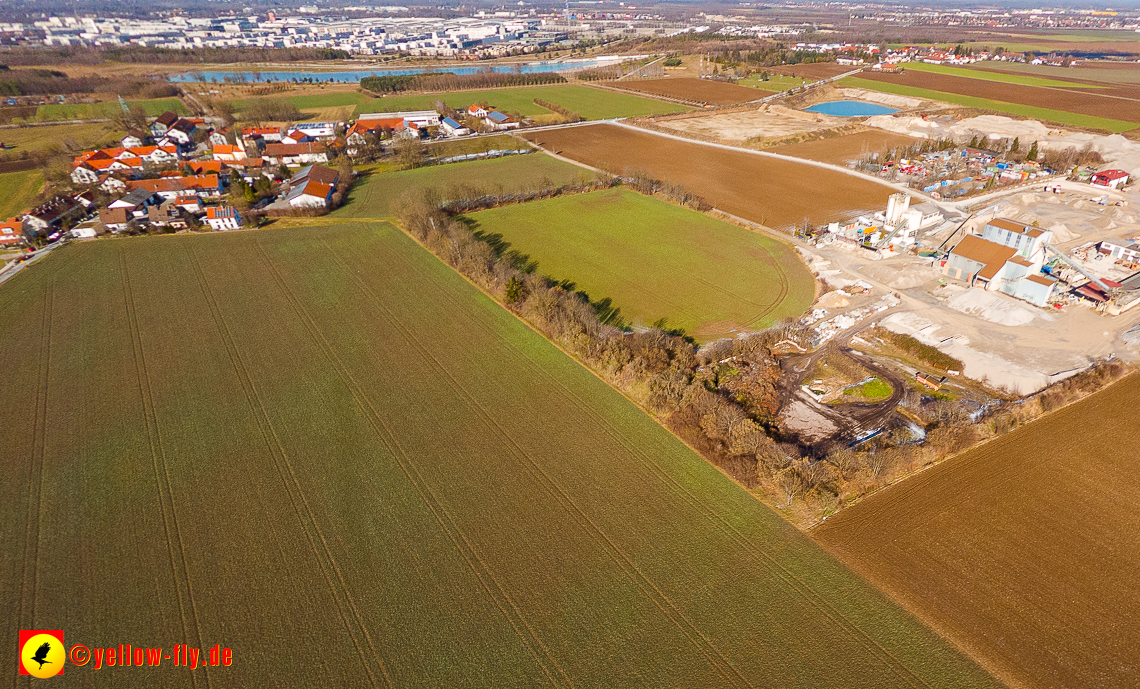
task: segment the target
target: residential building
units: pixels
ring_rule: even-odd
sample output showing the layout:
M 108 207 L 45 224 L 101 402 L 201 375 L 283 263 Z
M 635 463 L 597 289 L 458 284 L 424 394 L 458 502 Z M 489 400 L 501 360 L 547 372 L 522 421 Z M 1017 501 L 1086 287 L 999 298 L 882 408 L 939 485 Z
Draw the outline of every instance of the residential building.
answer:
M 205 219 L 206 224 L 212 229 L 216 231 L 235 230 L 240 228 L 242 220 L 238 210 L 231 206 L 215 206 L 207 208 Z
M 127 181 L 126 186 L 128 191 L 143 189 L 157 194 L 164 199 L 170 199 L 192 194 L 198 196 L 215 198 L 221 195 L 223 188 L 221 179 L 216 175 L 205 175 L 188 177 L 171 177 L 155 179 Z
M 22 216 L 22 221 L 25 237 L 29 239 L 45 237 L 53 231 L 61 229 L 63 225 L 83 216 L 85 212 L 84 206 L 69 196 L 56 196 L 47 202 L 29 211 Z
M 291 188 L 304 184 L 310 181 L 315 181 L 322 184 L 335 187 L 339 180 L 339 171 L 317 164 L 313 164 L 305 167 L 298 171 L 289 181 Z
M 490 110 L 483 119 L 484 123 L 491 129 L 496 131 L 503 130 L 515 129 L 519 127 L 520 123 L 510 116 L 495 110 Z
M 289 165 L 303 165 L 313 163 L 321 163 L 328 162 L 328 156 L 325 144 L 318 142 L 312 143 L 290 144 L 268 144 L 262 157 L 272 165 L 284 164 Z
M 23 223 L 17 218 L 10 218 L 4 222 L 0 222 L 0 245 L 9 246 L 20 244 L 24 242 L 23 229 Z
M 172 112 L 168 111 L 158 116 L 150 125 L 151 134 L 156 137 L 164 136 L 170 128 L 179 120 L 179 116 Z
M 136 226 L 136 219 L 127 208 L 120 207 L 118 208 L 104 208 L 99 211 L 99 219 L 103 226 L 107 232 L 118 233 L 125 231 Z
M 358 116 L 357 123 L 362 120 L 385 119 L 389 120 L 396 119 L 400 119 L 404 121 L 406 127 L 410 128 L 433 127 L 438 126 L 440 117 L 439 113 L 433 110 L 427 110 L 423 111 L 411 111 L 376 113 L 372 113 L 362 114 Z

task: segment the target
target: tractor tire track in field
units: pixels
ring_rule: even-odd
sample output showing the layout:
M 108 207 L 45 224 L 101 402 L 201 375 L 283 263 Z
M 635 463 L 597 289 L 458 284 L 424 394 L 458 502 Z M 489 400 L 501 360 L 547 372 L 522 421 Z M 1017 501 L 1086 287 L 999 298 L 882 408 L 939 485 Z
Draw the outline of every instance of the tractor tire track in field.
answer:
M 368 298 L 389 316 L 392 322 L 427 361 L 431 363 L 449 383 L 452 388 L 484 422 L 489 429 L 494 429 L 507 444 L 516 458 L 579 525 L 587 533 L 609 553 L 610 557 L 695 647 L 707 657 L 711 666 L 732 685 L 749 687 L 753 686 L 704 634 L 680 609 L 585 512 L 540 465 L 475 399 L 452 375 L 450 371 L 430 351 L 383 303 L 351 267 L 347 265 L 339 254 L 323 242 L 329 255 L 337 261 Z M 400 260 L 407 262 L 401 255 Z
M 696 497 L 603 416 L 597 413 L 589 404 L 504 338 L 499 339 L 536 373 L 536 377 L 548 380 L 554 388 L 560 389 L 568 399 L 635 456 L 671 490 L 706 516 L 709 521 L 769 571 L 783 581 L 805 601 L 834 623 L 873 655 L 877 657 L 901 679 L 914 687 L 930 685 L 912 671 L 813 589 Z M 468 309 L 461 309 L 473 325 L 493 335 L 492 329 Z M 330 248 L 329 253 L 339 258 Z
M 184 640 L 189 641 L 189 627 L 179 578 L 185 581 L 186 594 L 198 639 L 198 647 L 204 647 L 202 634 L 192 590 L 191 579 L 177 517 L 172 485 L 165 455 L 146 362 L 134 293 L 130 282 L 125 253 L 119 252 L 120 266 L 124 298 L 143 413 L 163 522 L 175 591 L 178 602 Z M 176 544 L 179 553 L 178 558 L 181 562 L 181 574 L 179 573 L 174 550 Z M 212 686 L 209 669 L 204 666 L 207 686 Z M 198 687 L 197 676 L 191 675 L 192 685 Z
M 313 340 L 349 391 L 359 409 L 365 414 L 374 432 L 392 455 L 402 471 L 415 488 L 439 525 L 479 581 L 485 592 L 514 630 L 553 686 L 560 685 L 554 675 L 559 675 L 564 685 L 573 687 L 573 683 L 551 654 L 525 617 L 519 607 L 499 582 L 490 568 L 432 490 L 389 426 L 364 393 L 363 389 L 337 355 L 335 349 L 309 314 L 265 251 L 260 243 L 255 242 L 265 265 Z M 541 650 L 541 655 L 535 648 L 536 644 Z
M 385 684 L 390 687 L 394 686 L 385 664 L 375 646 L 354 600 L 310 506 L 286 452 L 236 344 L 236 340 L 226 324 L 223 315 L 195 252 L 189 247 L 188 254 L 202 293 L 247 400 L 299 522 L 308 539 L 313 556 L 322 572 L 329 590 L 335 601 L 339 615 L 355 647 L 372 686 L 377 686 L 377 679 L 358 635 L 362 633 Z M 359 632 L 352 627 L 346 608 L 359 626 Z M 339 584 L 339 590 L 330 573 L 330 569 Z
M 48 386 L 50 374 L 51 331 L 54 300 L 54 284 L 50 282 L 44 291 L 41 322 L 41 333 L 38 362 L 39 366 L 35 407 L 33 411 L 32 450 L 29 466 L 30 488 L 26 518 L 24 552 L 18 612 L 16 619 L 22 629 L 34 629 L 36 598 L 38 583 L 40 528 L 42 516 L 43 471 L 46 450 L 48 413 Z M 26 607 L 30 610 L 26 622 L 24 614 Z

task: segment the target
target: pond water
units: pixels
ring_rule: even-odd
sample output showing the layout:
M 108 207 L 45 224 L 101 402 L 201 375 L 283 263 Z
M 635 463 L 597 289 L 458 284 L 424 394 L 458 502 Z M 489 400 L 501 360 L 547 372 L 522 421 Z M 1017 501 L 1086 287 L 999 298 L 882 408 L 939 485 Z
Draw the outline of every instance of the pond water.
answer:
M 878 104 L 854 100 L 843 100 L 821 103 L 807 108 L 805 111 L 841 117 L 861 117 L 896 113 L 897 109 Z
M 400 76 L 436 72 L 444 72 L 461 75 L 472 74 L 489 69 L 497 73 L 539 73 L 589 69 L 639 58 L 644 56 L 615 57 L 608 57 L 492 65 L 442 65 L 433 67 L 393 69 L 378 68 L 374 69 L 335 71 L 320 71 L 304 70 L 282 71 L 269 70 L 255 71 L 204 71 L 171 75 L 168 81 L 177 82 L 202 81 L 216 83 L 231 81 L 243 82 L 339 82 L 354 83 L 365 77 L 374 76 Z

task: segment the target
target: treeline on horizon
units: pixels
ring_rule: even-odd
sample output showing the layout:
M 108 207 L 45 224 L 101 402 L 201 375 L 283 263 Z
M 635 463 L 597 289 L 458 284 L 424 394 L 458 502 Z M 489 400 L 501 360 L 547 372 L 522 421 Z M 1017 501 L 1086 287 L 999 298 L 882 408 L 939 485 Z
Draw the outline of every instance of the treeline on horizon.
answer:
M 71 77 L 61 71 L 49 69 L 10 69 L 5 66 L 0 68 L 0 96 L 20 96 L 99 93 L 115 93 L 127 97 L 158 98 L 178 96 L 178 89 L 173 85 L 164 81 L 133 77 L 106 77 L 98 75 Z
M 87 47 L 63 48 L 20 48 L 0 53 L 0 62 L 9 66 L 63 65 L 68 64 L 93 66 L 109 62 L 140 64 L 173 64 L 192 63 L 215 64 L 241 63 L 322 61 L 347 59 L 352 56 L 346 51 L 333 49 L 296 47 L 284 48 L 258 48 L 244 47 L 222 48 L 200 48 L 181 50 L 140 46 L 103 48 Z
M 409 75 L 391 75 L 363 77 L 360 81 L 360 85 L 363 89 L 376 93 L 392 93 L 408 91 L 450 91 L 454 90 L 544 85 L 568 83 L 563 76 L 553 73 L 521 73 L 517 72 L 505 73 L 495 72 L 489 69 L 485 69 L 473 74 L 457 74 L 446 72 L 437 72 Z

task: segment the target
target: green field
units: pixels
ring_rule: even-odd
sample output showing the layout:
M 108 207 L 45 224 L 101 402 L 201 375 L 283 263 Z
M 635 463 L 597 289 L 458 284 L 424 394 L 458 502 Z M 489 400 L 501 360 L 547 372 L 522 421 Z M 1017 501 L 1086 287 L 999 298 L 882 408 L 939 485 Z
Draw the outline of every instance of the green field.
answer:
M 594 178 L 594 173 L 579 167 L 559 161 L 543 154 L 521 154 L 497 159 L 473 161 L 426 167 L 408 171 L 377 173 L 354 185 L 344 205 L 332 215 L 343 218 L 381 218 L 391 215 L 390 204 L 409 190 L 433 188 L 439 191 L 444 198 L 455 198 L 460 187 L 479 190 L 479 195 L 509 193 L 546 185 L 546 181 L 558 185 Z
M 1140 127 L 1140 122 L 1129 122 L 1031 106 L 1004 102 L 958 94 L 954 94 L 859 78 L 850 77 L 840 81 L 840 85 L 906 96 L 917 97 L 981 109 L 985 109 L 1055 123 L 1080 127 L 1105 130 L 1116 133 L 1124 132 Z
M 392 96 L 374 99 L 359 107 L 358 113 L 431 109 L 438 100 L 454 108 L 464 108 L 476 102 L 485 101 L 499 110 L 526 116 L 548 115 L 552 112 L 534 103 L 535 98 L 562 106 L 588 120 L 593 120 L 679 112 L 692 109 L 685 106 L 636 96 L 577 85 L 546 86 L 411 96 Z
M 1 441 L 6 472 L 0 491 L 0 586 L 7 615 L 0 642 L 12 649 L 19 629 L 64 628 L 68 644 L 232 648 L 232 666 L 187 670 L 164 659 L 159 668 L 66 667 L 69 683 L 168 686 L 613 687 L 989 688 L 1000 684 L 672 436 L 633 405 L 391 226 L 371 223 L 215 234 L 135 238 L 67 246 L 0 287 Z
M 331 92 L 326 94 L 322 94 L 267 96 L 266 100 L 284 100 L 292 103 L 302 110 L 313 110 L 332 107 L 362 105 L 372 100 L 369 96 L 356 92 Z M 239 113 L 257 99 L 245 99 L 231 102 Z
M 943 65 L 939 65 L 917 62 L 908 62 L 900 66 L 904 69 L 910 71 L 928 72 L 988 81 L 1038 87 L 1100 89 L 1104 86 L 1051 79 L 1022 74 L 1001 74 L 974 69 Z
M 43 187 L 44 180 L 43 173 L 37 170 L 6 173 L 0 174 L 0 222 L 17 215 L 31 206 L 33 201 Z
M 106 119 L 111 117 L 117 112 L 121 112 L 121 106 L 117 101 L 86 104 L 61 104 L 40 106 L 37 110 L 35 118 L 42 121 L 59 120 L 94 119 Z M 144 107 L 148 116 L 155 117 L 166 111 L 170 111 L 180 115 L 191 115 L 189 111 L 180 99 L 176 98 L 159 99 L 136 101 L 127 101 L 130 106 L 140 105 Z
M 626 190 L 609 190 L 493 209 L 472 214 L 480 232 L 501 235 L 511 248 L 536 260 L 539 272 L 559 280 L 572 280 L 595 301 L 609 297 L 634 324 L 645 326 L 665 318 L 670 327 L 681 328 L 704 342 L 766 327 L 785 317 L 800 317 L 814 299 L 814 279 L 791 247 L 770 238 L 712 219 L 702 214 Z
M 104 145 L 118 145 L 123 133 L 115 130 L 110 123 L 89 123 L 83 124 L 49 125 L 21 127 L 0 130 L 0 139 L 6 146 L 8 151 L 35 151 L 53 147 L 77 150 Z

